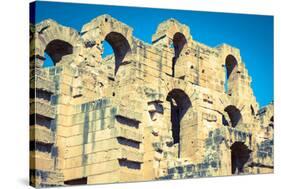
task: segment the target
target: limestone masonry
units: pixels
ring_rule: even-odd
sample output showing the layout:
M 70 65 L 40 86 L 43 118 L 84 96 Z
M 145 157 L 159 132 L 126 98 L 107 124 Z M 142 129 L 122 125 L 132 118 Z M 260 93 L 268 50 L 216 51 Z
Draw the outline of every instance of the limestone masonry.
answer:
M 30 36 L 30 183 L 37 187 L 63 185 L 89 184 L 187 178 L 244 174 L 273 173 L 273 140 L 274 122 L 273 103 L 261 109 L 253 93 L 250 77 L 238 49 L 225 44 L 214 47 L 209 47 L 192 39 L 189 27 L 172 18 L 161 23 L 152 37 L 152 43 L 148 44 L 133 36 L 133 29 L 108 15 L 101 15 L 83 26 L 80 32 L 49 19 L 35 25 L 31 25 Z M 109 42 L 115 54 L 102 58 L 104 41 Z M 56 65 L 49 67 L 44 67 L 45 54 L 49 55 Z

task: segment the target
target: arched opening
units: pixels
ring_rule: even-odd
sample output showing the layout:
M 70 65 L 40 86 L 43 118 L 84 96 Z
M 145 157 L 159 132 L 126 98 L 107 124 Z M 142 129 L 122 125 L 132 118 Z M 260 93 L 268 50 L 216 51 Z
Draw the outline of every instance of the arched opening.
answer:
M 166 100 L 170 102 L 171 108 L 171 117 L 172 131 L 173 143 L 179 145 L 179 150 L 178 157 L 180 153 L 180 138 L 181 122 L 184 116 L 188 110 L 191 106 L 191 102 L 189 98 L 185 92 L 179 89 L 174 89 L 168 93 Z
M 122 34 L 115 32 L 110 32 L 110 33 L 106 35 L 105 40 L 112 48 L 114 53 L 115 61 L 115 68 L 114 73 L 116 74 L 120 65 L 123 63 L 124 63 L 124 59 L 125 57 L 131 50 L 130 46 L 127 40 Z M 103 44 L 105 44 L 104 41 Z
M 236 58 L 232 55 L 228 55 L 226 58 L 225 63 L 225 74 L 226 72 L 225 77 L 226 77 L 225 80 L 225 86 L 224 84 L 225 92 L 228 93 L 229 93 L 229 89 L 231 89 L 231 86 L 235 78 L 234 77 L 234 70 L 237 66 L 237 62 Z
M 227 125 L 231 125 L 233 128 L 237 126 L 241 121 L 242 117 L 241 113 L 239 109 L 232 105 L 228 106 L 223 110 L 226 112 L 227 112 L 229 119 L 231 123 L 229 124 L 228 122 Z M 226 121 L 228 120 L 223 120 Z
M 52 41 L 46 46 L 45 53 L 45 60 L 43 66 L 44 67 L 48 67 L 54 65 L 54 66 L 61 60 L 63 56 L 74 53 L 73 52 L 73 46 L 67 42 L 60 40 L 57 39 Z
M 230 147 L 231 151 L 231 160 L 232 174 L 239 174 L 244 173 L 244 168 L 246 163 L 249 161 L 251 152 L 253 152 L 242 142 L 236 142 Z
M 177 32 L 177 33 L 174 34 L 173 39 L 173 44 L 172 44 L 174 48 L 174 56 L 172 62 L 173 60 L 172 65 L 172 77 L 175 77 L 175 67 L 177 59 L 178 59 L 181 52 L 184 46 L 187 42 L 186 38 L 185 37 L 182 33 Z

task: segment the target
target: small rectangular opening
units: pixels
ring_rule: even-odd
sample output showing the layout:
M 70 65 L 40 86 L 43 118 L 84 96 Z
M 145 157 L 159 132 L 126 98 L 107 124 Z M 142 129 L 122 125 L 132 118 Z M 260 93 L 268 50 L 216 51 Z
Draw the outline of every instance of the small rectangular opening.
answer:
M 83 177 L 83 178 L 74 179 L 72 180 L 64 181 L 64 184 L 67 185 L 83 185 L 87 184 L 87 177 Z
M 50 101 L 51 99 L 52 93 L 48 92 L 49 91 L 45 91 L 41 89 L 36 89 L 36 90 L 31 88 L 30 91 L 30 98 L 35 98 L 35 97 L 39 99 L 44 99 L 42 100 Z
M 122 167 L 126 167 L 130 169 L 141 169 L 141 163 L 139 162 L 132 161 L 125 159 L 119 159 L 118 162 L 119 160 L 119 165 Z
M 51 121 L 55 121 L 53 119 L 40 115 L 36 114 L 32 114 L 31 116 L 30 114 L 30 126 L 32 126 L 36 124 L 37 125 L 43 126 L 49 129 L 52 129 L 53 127 L 53 122 Z
M 117 139 L 119 144 L 128 146 L 139 149 L 140 145 L 140 143 L 139 142 L 128 139 L 122 137 L 118 137 Z
M 47 143 L 36 141 L 30 141 L 30 151 L 37 151 L 51 153 L 53 144 Z
M 116 120 L 120 123 L 131 127 L 138 128 L 139 128 L 139 121 L 138 121 L 128 118 L 121 116 L 117 115 L 119 116 L 116 116 Z

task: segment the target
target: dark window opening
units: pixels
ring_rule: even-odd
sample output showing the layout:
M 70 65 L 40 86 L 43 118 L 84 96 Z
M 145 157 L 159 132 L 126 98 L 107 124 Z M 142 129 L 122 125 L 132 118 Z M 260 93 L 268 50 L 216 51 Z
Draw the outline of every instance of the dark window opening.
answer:
M 135 148 L 139 149 L 140 147 L 140 142 L 129 139 L 122 137 L 117 137 L 117 140 L 119 144 L 127 146 L 134 148 Z
M 232 105 L 228 106 L 224 109 L 225 113 L 226 111 L 228 115 L 231 122 L 231 125 L 233 128 L 237 126 L 240 122 L 242 118 L 242 117 L 241 113 L 239 109 Z
M 172 65 L 172 77 L 175 77 L 175 67 L 177 60 L 178 59 L 181 52 L 184 46 L 187 42 L 186 38 L 185 37 L 182 33 L 177 32 L 173 37 L 173 44 L 172 44 L 174 48 L 174 56 L 172 62 L 173 60 Z
M 50 42 L 46 47 L 44 57 L 45 55 L 45 59 L 43 67 L 47 67 L 54 66 L 60 61 L 61 61 L 62 57 L 66 55 L 74 53 L 73 52 L 73 46 L 70 44 L 64 41 L 60 40 L 57 39 Z
M 52 152 L 52 148 L 53 144 L 47 143 L 36 141 L 30 141 L 30 151 L 37 151 L 50 153 Z
M 232 174 L 239 174 L 244 173 L 245 164 L 249 161 L 250 157 L 250 155 L 252 151 L 248 149 L 248 147 L 242 142 L 235 142 L 231 147 L 231 160 Z
M 30 126 L 39 125 L 47 128 L 52 130 L 54 129 L 54 125 L 55 125 L 54 119 L 49 118 L 38 114 L 34 114 L 30 115 Z
M 126 167 L 130 169 L 141 169 L 141 163 L 139 162 L 132 161 L 125 159 L 119 159 L 118 162 L 119 160 L 119 165 L 122 167 Z
M 171 108 L 171 115 L 172 131 L 172 135 L 174 144 L 179 144 L 179 149 L 180 147 L 180 130 L 181 126 L 180 124 L 182 119 L 188 110 L 191 106 L 191 102 L 189 98 L 185 92 L 179 89 L 172 89 L 174 90 L 170 91 L 168 95 L 166 100 L 170 102 Z
M 234 70 L 237 66 L 237 61 L 235 57 L 231 55 L 229 55 L 226 57 L 225 64 L 225 74 L 226 72 L 225 77 L 226 75 L 225 84 L 225 92 L 228 93 L 230 88 L 229 81 L 234 79 L 233 76 Z
M 129 127 L 139 128 L 139 123 L 140 123 L 139 121 L 128 118 L 121 116 L 117 115 L 116 117 L 115 115 L 116 120 L 120 123 L 124 125 L 131 126 Z
M 52 100 L 51 99 L 52 93 L 49 92 L 41 89 L 35 89 L 37 90 L 30 88 L 30 98 L 33 98 L 31 99 L 35 98 L 36 95 L 36 98 L 42 99 L 48 101 Z
M 109 51 L 107 50 L 105 50 L 105 54 L 110 53 L 110 49 L 108 46 L 111 46 L 112 50 L 113 49 L 115 60 L 115 67 L 114 74 L 116 75 L 117 72 L 119 67 L 123 62 L 124 64 L 124 59 L 125 57 L 131 50 L 130 46 L 127 40 L 122 34 L 115 32 L 110 32 L 106 37 L 104 42 L 102 43 L 105 45 L 106 49 L 109 49 Z M 107 42 L 108 44 L 105 43 Z
M 83 178 L 76 179 L 65 181 L 64 182 L 65 185 L 83 185 L 87 184 L 87 177 L 83 177 Z

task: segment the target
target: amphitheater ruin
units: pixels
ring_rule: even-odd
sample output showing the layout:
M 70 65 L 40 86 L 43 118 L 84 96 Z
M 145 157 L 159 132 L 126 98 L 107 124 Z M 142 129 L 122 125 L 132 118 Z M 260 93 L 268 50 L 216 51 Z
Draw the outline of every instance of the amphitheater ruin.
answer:
M 30 26 L 30 184 L 35 187 L 106 183 L 188 178 L 245 174 L 273 173 L 273 140 L 274 122 L 273 103 L 261 108 L 257 102 L 251 87 L 251 79 L 238 49 L 226 44 L 210 47 L 192 39 L 189 27 L 174 19 L 167 20 L 159 24 L 150 45 L 135 37 L 132 28 L 108 15 L 101 15 L 83 26 L 80 32 L 49 19 Z M 103 44 L 106 40 L 110 44 L 114 53 L 103 58 Z M 44 63 L 46 53 L 55 64 L 45 68 Z

